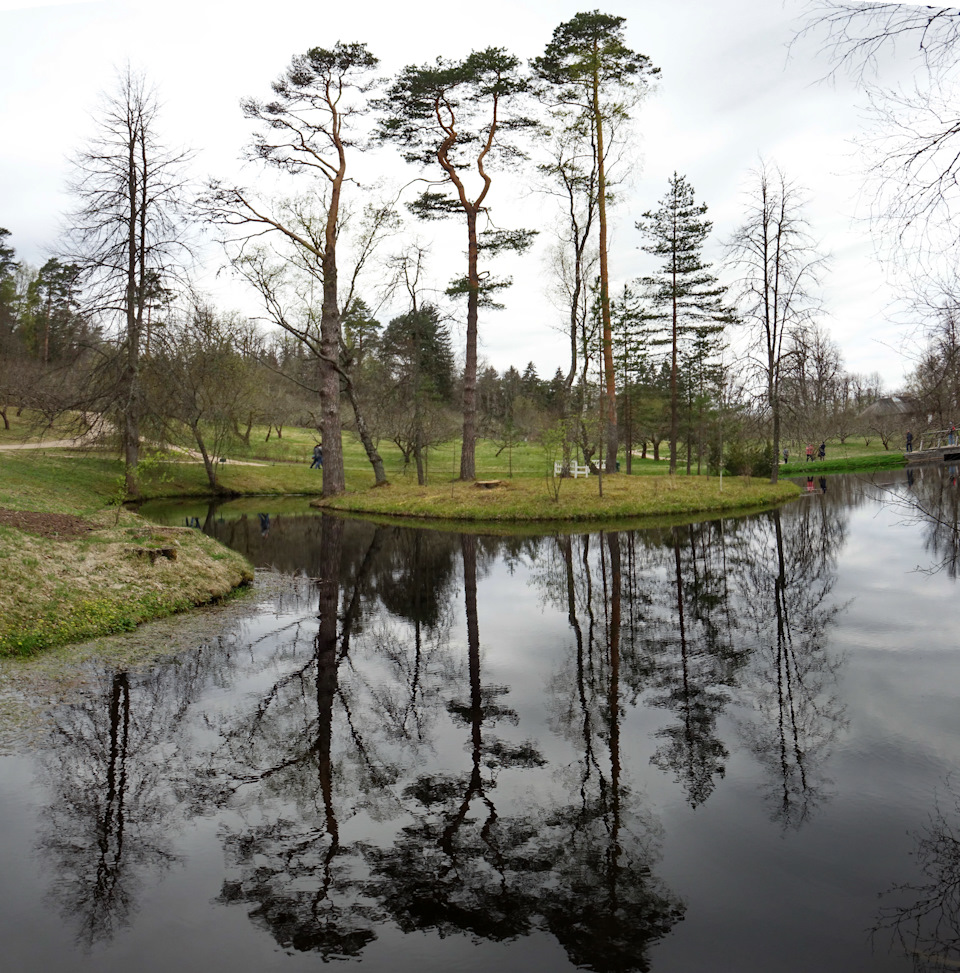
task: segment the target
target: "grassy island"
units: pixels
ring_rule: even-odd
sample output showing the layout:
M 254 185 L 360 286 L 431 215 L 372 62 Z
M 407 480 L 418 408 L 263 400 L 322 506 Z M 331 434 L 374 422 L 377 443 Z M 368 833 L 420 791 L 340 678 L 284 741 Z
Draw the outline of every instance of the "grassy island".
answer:
M 768 481 L 744 477 L 628 476 L 621 474 L 602 477 L 602 492 L 597 476 L 547 483 L 543 478 L 521 477 L 464 483 L 457 481 L 421 487 L 413 483 L 403 482 L 346 494 L 335 498 L 313 500 L 311 505 L 322 509 L 372 515 L 477 523 L 590 523 L 762 509 L 798 496 L 800 489 L 789 480 L 772 486 Z

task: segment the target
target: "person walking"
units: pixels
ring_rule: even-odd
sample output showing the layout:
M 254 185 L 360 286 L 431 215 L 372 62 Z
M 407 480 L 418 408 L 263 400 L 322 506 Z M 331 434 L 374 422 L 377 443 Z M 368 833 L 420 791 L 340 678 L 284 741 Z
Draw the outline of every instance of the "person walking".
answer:
M 789 449 L 786 447 L 784 447 L 783 452 L 783 460 L 784 464 L 787 464 L 789 460 Z
M 913 436 L 912 431 L 908 430 L 906 434 L 906 452 L 912 452 Z
M 806 449 L 806 461 L 808 462 L 812 461 L 813 457 L 813 447 L 812 443 L 808 443 Z
M 315 446 L 313 450 L 313 460 L 310 467 L 311 469 L 316 468 L 321 469 L 323 464 L 322 459 L 322 445 L 318 443 Z
M 825 454 L 826 450 L 825 441 L 822 441 L 819 447 L 818 452 L 818 457 L 822 462 L 825 458 Z

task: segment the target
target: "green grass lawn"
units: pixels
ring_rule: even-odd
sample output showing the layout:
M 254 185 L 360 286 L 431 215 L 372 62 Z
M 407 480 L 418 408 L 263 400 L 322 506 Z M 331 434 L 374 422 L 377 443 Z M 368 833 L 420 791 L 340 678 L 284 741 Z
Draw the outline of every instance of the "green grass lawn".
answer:
M 122 483 L 120 458 L 108 451 L 71 451 L 51 448 L 0 452 L 0 505 L 23 510 L 62 510 L 66 512 L 96 509 L 119 499 Z M 321 472 L 309 468 L 316 430 L 288 426 L 279 439 L 274 431 L 268 441 L 265 426 L 252 429 L 249 449 L 239 439 L 224 450 L 227 461 L 219 465 L 219 482 L 225 490 L 243 495 L 320 495 Z M 537 443 L 526 443 L 502 450 L 489 440 L 479 440 L 476 455 L 477 479 L 534 480 L 533 493 L 550 494 L 546 473 L 552 468 L 552 460 Z M 884 451 L 877 439 L 866 445 L 861 439 L 827 443 L 827 460 L 806 463 L 803 451 L 791 446 L 791 463 L 779 467 L 783 477 L 903 466 L 901 451 Z M 148 450 L 142 470 L 143 499 L 210 496 L 211 492 L 202 464 L 172 452 L 151 456 Z M 346 485 L 350 494 L 373 486 L 373 473 L 361 443 L 352 434 L 343 435 Z M 460 444 L 455 441 L 427 451 L 428 487 L 449 486 L 459 474 Z M 394 486 L 416 488 L 416 473 L 412 464 L 405 468 L 400 450 L 390 441 L 379 444 L 388 477 Z M 617 479 L 659 478 L 667 472 L 667 460 L 633 458 L 633 477 L 610 477 L 611 484 Z M 32 429 L 29 416 L 11 418 L 12 428 L 0 438 L 0 443 L 29 439 Z M 572 481 L 561 488 L 562 495 L 578 496 L 586 482 L 596 484 L 595 476 L 588 481 Z M 686 478 L 682 455 L 677 478 Z

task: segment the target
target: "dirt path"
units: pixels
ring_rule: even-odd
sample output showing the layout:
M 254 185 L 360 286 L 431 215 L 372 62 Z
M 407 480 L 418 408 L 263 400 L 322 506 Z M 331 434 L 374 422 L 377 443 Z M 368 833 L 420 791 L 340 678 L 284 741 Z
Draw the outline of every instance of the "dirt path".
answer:
M 83 448 L 87 445 L 80 439 L 73 440 L 55 440 L 41 441 L 33 443 L 0 443 L 0 450 L 44 449 L 49 448 L 55 448 L 76 449 Z
M 0 451 L 6 450 L 53 449 L 86 449 L 90 442 L 80 438 L 69 440 L 49 440 L 30 443 L 0 443 Z M 202 463 L 202 456 L 199 451 L 177 446 L 169 446 L 169 450 L 180 453 L 191 458 L 186 462 L 195 463 Z M 232 465 L 259 466 L 267 466 L 269 463 L 254 461 L 226 460 Z

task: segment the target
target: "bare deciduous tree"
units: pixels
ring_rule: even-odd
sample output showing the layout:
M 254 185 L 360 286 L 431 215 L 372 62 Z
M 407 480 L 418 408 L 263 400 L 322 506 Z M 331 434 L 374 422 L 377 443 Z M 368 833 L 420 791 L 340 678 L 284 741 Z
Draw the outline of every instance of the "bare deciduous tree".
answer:
M 184 172 L 189 152 L 169 150 L 160 140 L 158 129 L 159 108 L 155 92 L 129 66 L 119 74 L 115 92 L 106 96 L 96 121 L 98 131 L 74 159 L 75 173 L 69 188 L 78 205 L 70 215 L 63 256 L 77 264 L 84 287 L 84 310 L 118 326 L 117 347 L 121 361 L 108 371 L 115 376 L 108 405 L 115 414 L 123 452 L 127 493 L 135 497 L 139 492 L 137 474 L 144 403 L 141 381 L 141 346 L 147 311 L 157 287 L 179 277 L 183 260 L 189 253 L 181 217 L 185 189 Z
M 960 237 L 957 208 L 960 203 L 960 111 L 957 106 L 956 62 L 960 47 L 960 9 L 900 3 L 863 3 L 844 0 L 814 0 L 799 36 L 821 36 L 821 50 L 832 62 L 831 76 L 840 71 L 849 72 L 866 91 L 869 103 L 867 132 L 860 138 L 873 188 L 872 213 L 883 250 L 892 249 L 897 263 L 917 259 L 935 263 Z M 892 57 L 905 55 L 918 65 L 911 85 L 905 87 L 884 82 Z
M 741 317 L 751 330 L 752 345 L 756 352 L 753 362 L 763 382 L 765 399 L 772 423 L 773 457 L 770 482 L 777 483 L 781 420 L 781 380 L 788 335 L 807 321 L 819 305 L 814 290 L 824 262 L 810 234 L 810 227 L 803 213 L 803 200 L 800 190 L 788 181 L 780 168 L 762 163 L 752 175 L 745 220 L 728 243 L 728 256 L 741 275 L 734 288 Z

